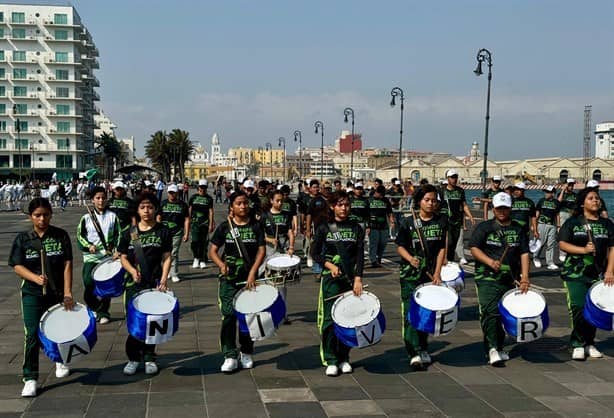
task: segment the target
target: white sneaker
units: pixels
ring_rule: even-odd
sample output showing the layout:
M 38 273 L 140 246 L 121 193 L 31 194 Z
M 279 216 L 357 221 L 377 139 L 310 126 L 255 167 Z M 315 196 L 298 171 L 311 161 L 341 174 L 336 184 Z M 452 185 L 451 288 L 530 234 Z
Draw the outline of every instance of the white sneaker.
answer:
M 351 373 L 353 372 L 353 368 L 349 362 L 342 362 L 339 367 L 340 367 L 341 372 L 345 374 Z
M 533 263 L 536 268 L 540 268 L 542 267 L 542 263 L 541 262 L 538 258 L 534 258 L 533 261 Z
M 138 368 L 139 364 L 139 362 L 133 361 L 129 361 L 124 368 L 123 371 L 124 374 L 130 376 L 135 374 Z
M 21 394 L 22 397 L 35 397 L 37 393 L 37 381 L 35 380 L 27 380 L 24 384 Z
M 413 368 L 422 368 L 423 366 L 422 360 L 420 355 L 416 355 L 416 356 L 411 357 L 410 362 L 410 366 Z
M 173 283 L 177 283 L 180 282 L 180 278 L 177 276 L 171 276 L 171 280 Z
M 466 257 L 465 259 L 464 257 L 460 259 L 459 262 L 460 265 L 464 265 L 468 264 L 468 260 L 467 262 Z
M 193 261 L 192 268 L 196 269 L 197 267 L 198 269 L 199 265 L 200 260 L 195 258 Z
M 577 347 L 573 349 L 572 354 L 572 359 L 575 360 L 585 360 L 585 351 L 584 347 Z
M 203 269 L 207 267 L 206 262 L 204 261 L 200 261 L 199 265 L 200 269 Z
M 65 365 L 62 363 L 56 363 L 56 370 L 55 372 L 56 378 L 62 378 L 66 377 L 70 374 L 70 370 L 69 366 Z
M 555 264 L 549 264 L 547 267 L 548 270 L 557 270 L 560 268 Z
M 149 375 L 156 374 L 158 371 L 158 367 L 156 363 L 152 361 L 148 361 L 150 362 L 145 362 L 145 373 Z
M 559 255 L 559 258 L 560 262 L 564 262 L 566 258 L 567 257 L 563 255 Z
M 339 374 L 339 370 L 337 365 L 330 365 L 326 367 L 325 374 L 330 377 L 336 376 Z
M 489 351 L 489 364 L 495 366 L 493 365 L 498 365 L 502 363 L 504 361 L 500 355 L 498 350 L 492 347 Z
M 306 265 L 307 263 L 307 267 L 312 267 L 313 265 L 313 258 L 309 255 L 308 254 Z
M 251 355 L 243 353 L 240 354 L 240 359 L 241 367 L 244 369 L 249 369 L 253 368 L 254 364 L 253 360 Z
M 506 351 L 501 350 L 500 352 L 499 350 L 499 355 L 503 362 L 504 361 L 509 361 L 510 359 L 509 353 Z
M 235 371 L 238 367 L 238 363 L 237 359 L 231 358 L 226 358 L 222 366 L 221 367 L 221 371 L 225 373 L 229 373 Z
M 422 351 L 418 353 L 420 354 L 419 355 L 423 364 L 431 364 L 432 362 L 432 361 L 431 357 L 427 351 Z
M 586 347 L 586 353 L 592 358 L 603 358 L 603 354 L 593 345 L 590 345 Z
M 98 322 L 102 325 L 106 324 L 110 322 L 110 319 L 106 317 L 101 317 Z

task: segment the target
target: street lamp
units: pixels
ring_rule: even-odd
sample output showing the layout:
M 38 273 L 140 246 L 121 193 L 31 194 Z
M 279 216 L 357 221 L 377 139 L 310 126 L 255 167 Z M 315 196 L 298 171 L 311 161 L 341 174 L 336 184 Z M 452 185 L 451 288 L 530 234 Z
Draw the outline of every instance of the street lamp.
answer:
M 398 95 L 401 101 L 400 108 L 401 111 L 400 128 L 399 157 L 398 178 L 400 182 L 402 179 L 402 153 L 403 131 L 403 123 L 404 101 L 404 93 L 402 89 L 398 87 L 394 87 L 391 91 L 392 98 L 390 104 L 391 107 L 394 107 L 396 104 L 395 100 Z
M 323 159 L 324 151 L 324 123 L 318 120 L 314 124 L 315 128 L 315 132 L 316 134 L 321 133 L 321 156 L 320 177 L 320 182 L 323 182 L 323 173 L 324 167 L 323 163 L 324 157 Z
M 483 48 L 477 52 L 477 66 L 473 73 L 477 76 L 483 75 L 482 64 L 485 60 L 488 65 L 488 79 L 487 96 L 486 107 L 485 128 L 484 151 L 484 157 L 482 176 L 482 189 L 484 193 L 486 190 L 487 167 L 488 149 L 488 140 L 489 126 L 490 112 L 489 114 L 490 106 L 490 97 L 492 74 L 492 57 L 491 52 Z
M 282 183 L 285 184 L 286 172 L 286 140 L 283 136 L 278 139 L 278 146 L 281 146 L 283 142 L 283 166 Z
M 19 180 L 19 184 L 21 184 L 22 176 L 21 172 L 23 164 L 22 165 L 23 162 L 21 153 L 21 149 L 20 130 L 21 132 L 20 119 L 16 116 L 17 114 L 17 106 L 13 105 L 12 109 L 13 113 L 13 116 L 16 118 L 15 127 L 17 134 L 17 138 L 19 157 L 19 165 L 18 170 Z
M 351 115 L 351 133 L 352 137 L 351 146 L 351 152 L 350 173 L 350 180 L 354 179 L 353 178 L 353 165 L 354 143 L 354 139 L 355 141 L 354 134 L 355 116 L 353 108 L 348 107 L 347 106 L 344 110 L 344 122 L 347 123 L 348 121 L 348 116 Z
M 296 142 L 298 138 L 299 146 L 299 178 L 303 179 L 303 171 L 302 150 L 302 134 L 300 130 L 295 130 L 294 133 L 294 141 Z
M 271 183 L 273 179 L 273 168 L 272 159 L 273 161 L 272 154 L 272 144 L 269 142 L 268 141 L 265 145 L 266 149 L 270 154 L 270 171 Z

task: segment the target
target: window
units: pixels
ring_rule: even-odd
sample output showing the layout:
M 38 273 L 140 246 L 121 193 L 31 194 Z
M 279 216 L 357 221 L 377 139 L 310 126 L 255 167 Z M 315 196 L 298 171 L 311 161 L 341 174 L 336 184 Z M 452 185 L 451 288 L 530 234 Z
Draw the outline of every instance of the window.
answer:
M 19 127 L 19 131 L 22 132 L 27 132 L 28 130 L 28 122 L 26 121 L 21 121 L 20 119 Z
M 16 79 L 25 79 L 27 75 L 27 70 L 24 68 L 14 68 L 13 71 L 13 78 Z
M 6 149 L 7 147 L 7 140 L 5 139 L 0 139 L 0 149 Z
M 56 155 L 56 168 L 72 168 L 72 155 Z
M 58 132 L 63 132 L 65 133 L 70 132 L 70 122 L 62 121 L 58 121 L 56 124 L 56 128 Z
M 4 22 L 4 12 L 0 12 L 0 22 Z
M 55 55 L 55 61 L 64 63 L 68 62 L 68 53 L 66 52 L 56 52 Z
M 0 104 L 0 114 L 6 114 L 6 104 L 2 104 L 4 103 Z
M 21 104 L 15 104 L 14 107 L 16 114 L 27 114 L 28 108 L 27 104 L 19 103 Z
M 54 14 L 54 24 L 68 24 L 67 14 Z
M 25 23 L 25 13 L 21 12 L 12 12 L 12 17 L 11 19 L 12 23 Z
M 2 132 L 6 132 L 7 130 L 7 122 L 5 121 L 0 121 L 0 131 Z
M 67 87 L 57 87 L 56 90 L 56 96 L 59 97 L 68 98 L 69 96 L 69 88 Z
M 8 168 L 10 164 L 9 165 L 10 160 L 8 155 L 1 155 L 0 158 L 0 167 L 7 168 Z
M 68 40 L 68 31 L 64 30 L 55 30 L 55 39 L 58 40 Z
M 26 61 L 26 51 L 13 51 L 13 60 L 16 61 L 21 62 Z
M 57 140 L 57 144 L 58 150 L 69 150 L 70 148 L 70 140 L 67 138 L 61 138 Z
M 68 105 L 63 104 L 59 104 L 57 105 L 56 106 L 56 114 L 59 115 L 69 115 L 70 113 L 70 106 Z
M 0 86 L 0 97 L 6 96 L 6 90 L 5 86 Z
M 601 133 L 599 136 L 598 134 L 598 139 L 603 139 L 604 137 L 603 133 L 602 135 Z
M 0 79 L 4 79 L 6 76 L 6 72 L 4 68 L 0 68 Z
M 22 149 L 20 150 L 28 149 L 29 147 L 28 139 L 18 139 L 20 140 L 15 139 L 15 147 L 17 150 Z
M 67 70 L 56 70 L 56 79 L 59 80 L 68 80 L 69 78 L 69 71 Z
M 12 33 L 12 37 L 18 39 L 25 39 L 26 37 L 26 32 L 25 28 L 13 28 Z
M 14 96 L 17 97 L 23 97 L 27 96 L 27 87 L 23 86 L 14 86 L 13 91 Z
M 14 167 L 29 168 L 31 167 L 31 155 L 27 154 L 22 154 L 20 155 L 14 155 L 13 158 L 13 165 Z M 23 147 L 22 150 L 24 149 Z
M 0 38 L 4 38 L 4 28 L 0 28 Z
M 5 60 L 5 54 L 4 50 L 0 50 L 0 60 L 3 61 Z

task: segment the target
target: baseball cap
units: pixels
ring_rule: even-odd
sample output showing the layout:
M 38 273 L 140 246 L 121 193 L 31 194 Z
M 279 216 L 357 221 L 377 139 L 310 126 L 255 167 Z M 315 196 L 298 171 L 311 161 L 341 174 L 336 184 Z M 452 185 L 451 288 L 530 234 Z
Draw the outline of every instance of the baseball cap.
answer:
M 501 176 L 497 175 L 494 175 L 492 178 L 493 181 L 500 181 L 502 180 Z
M 501 192 L 496 194 L 493 198 L 492 203 L 494 208 L 503 207 L 508 207 L 508 208 L 512 206 L 512 200 L 510 195 L 504 192 Z
M 569 184 L 574 183 L 576 183 L 575 179 L 572 178 L 568 178 L 566 182 Z
M 199 186 L 207 186 L 208 184 L 206 179 L 200 179 L 198 183 Z
M 589 188 L 594 188 L 599 187 L 599 182 L 596 180 L 590 180 L 586 183 L 586 187 Z
M 515 183 L 514 188 L 525 190 L 526 189 L 526 185 L 523 181 Z
M 178 188 L 176 184 L 170 184 L 167 189 L 168 192 L 178 192 Z
M 396 185 L 400 185 L 401 183 L 401 181 L 399 180 L 395 180 L 394 184 Z
M 354 184 L 354 188 L 362 188 L 364 187 L 363 184 L 364 183 L 358 182 Z
M 113 189 L 120 188 L 125 189 L 126 187 L 124 183 L 120 181 L 117 181 L 113 183 Z
M 457 171 L 453 169 L 450 169 L 446 171 L 446 177 L 458 176 L 458 172 Z
M 543 190 L 547 192 L 554 192 L 555 188 L 555 187 L 551 185 L 547 185 L 549 186 L 546 186 Z
M 245 188 L 250 188 L 254 189 L 255 188 L 254 183 L 252 180 L 249 179 L 244 181 L 243 186 Z
M 152 182 L 148 180 L 145 180 L 144 184 L 146 185 L 144 186 L 151 186 L 152 184 Z

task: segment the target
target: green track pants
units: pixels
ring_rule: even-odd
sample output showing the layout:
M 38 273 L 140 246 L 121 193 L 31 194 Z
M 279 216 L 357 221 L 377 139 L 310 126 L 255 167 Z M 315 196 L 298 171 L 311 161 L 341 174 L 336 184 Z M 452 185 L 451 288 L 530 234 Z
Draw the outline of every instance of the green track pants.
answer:
M 320 353 L 321 361 L 324 366 L 332 365 L 336 365 L 349 360 L 349 356 L 350 348 L 338 340 L 334 332 L 334 324 L 331 311 L 336 298 L 326 301 L 325 299 L 353 289 L 350 283 L 344 276 L 333 279 L 327 269 L 327 274 L 323 274 L 321 279 L 318 303 L 318 311 L 317 324 L 319 332 L 321 336 Z
M 572 348 L 583 347 L 589 345 L 593 345 L 596 333 L 596 328 L 586 321 L 583 314 L 583 309 L 588 291 L 594 282 L 587 278 L 580 278 L 563 282 L 566 290 L 568 308 L 571 324 L 570 344 Z
M 234 311 L 233 302 L 235 295 L 245 286 L 235 284 L 246 279 L 228 280 L 225 278 L 219 278 L 218 302 L 222 316 L 222 320 L 220 332 L 220 348 L 225 358 L 238 358 L 239 351 L 236 344 L 237 326 L 237 318 Z M 253 354 L 254 343 L 251 339 L 250 335 L 239 332 L 240 352 L 247 354 Z
M 476 290 L 478 299 L 481 329 L 483 333 L 484 350 L 486 354 L 492 348 L 502 351 L 505 337 L 505 332 L 502 324 L 501 317 L 498 307 L 498 304 L 504 294 L 514 286 L 510 284 L 505 284 L 492 280 L 482 279 L 476 281 Z

